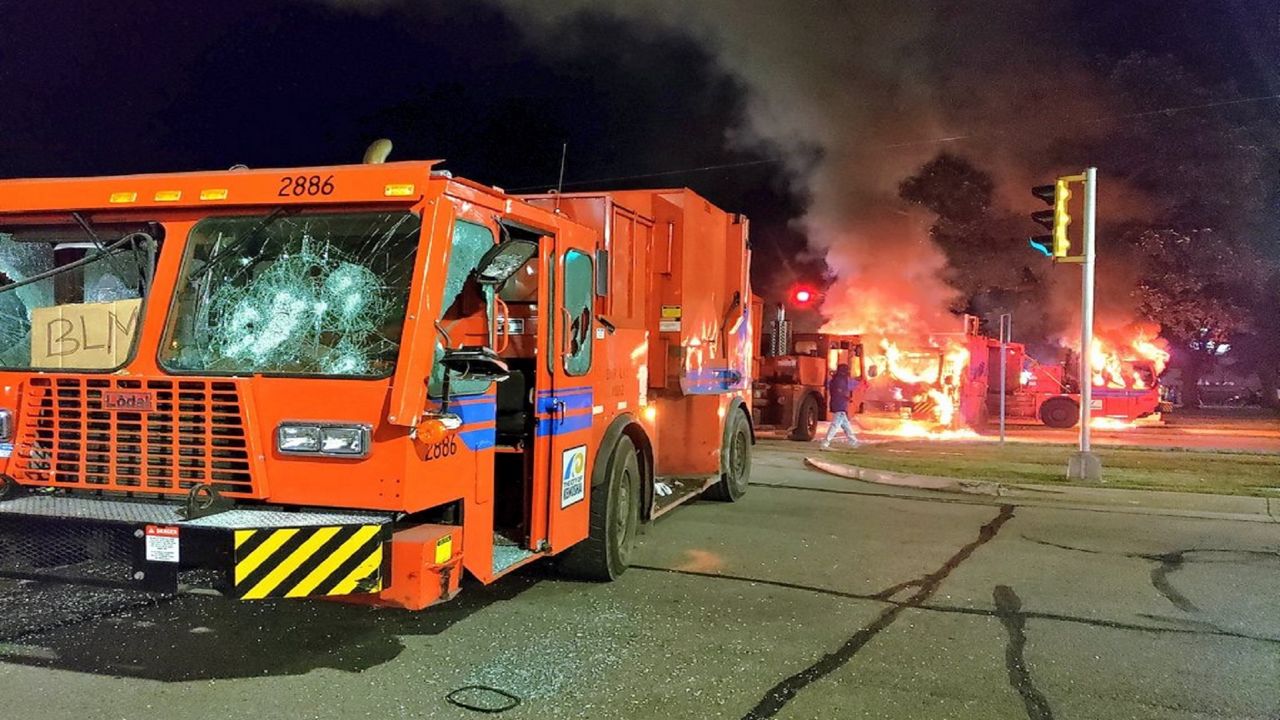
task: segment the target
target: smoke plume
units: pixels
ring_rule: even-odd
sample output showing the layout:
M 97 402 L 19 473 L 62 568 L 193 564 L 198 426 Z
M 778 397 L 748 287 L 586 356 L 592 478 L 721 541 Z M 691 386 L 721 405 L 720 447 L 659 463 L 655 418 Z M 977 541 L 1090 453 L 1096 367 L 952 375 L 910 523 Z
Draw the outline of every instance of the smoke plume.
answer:
M 929 217 L 905 208 L 897 196 L 898 183 L 944 147 L 971 154 L 998 176 L 997 197 L 1027 206 L 1026 188 L 1055 171 L 1051 143 L 1056 117 L 1097 115 L 1087 102 L 1071 99 L 1093 97 L 1091 77 L 1063 70 L 1037 81 L 1036 67 L 1069 67 L 1052 61 L 1065 55 L 1048 30 L 1056 24 L 1046 5 L 1001 0 L 973 3 L 902 0 L 779 2 L 775 0 L 563 0 L 553 5 L 532 0 L 498 0 L 549 45 L 562 44 L 580 13 L 610 13 L 646 29 L 684 34 L 707 47 L 724 71 L 738 79 L 748 91 L 746 115 L 729 142 L 782 157 L 796 191 L 809 202 L 800 224 L 812 249 L 824 257 L 834 278 L 823 308 L 833 329 L 873 332 L 951 329 L 955 321 L 946 313 L 956 293 L 938 277 L 946 259 L 928 238 Z

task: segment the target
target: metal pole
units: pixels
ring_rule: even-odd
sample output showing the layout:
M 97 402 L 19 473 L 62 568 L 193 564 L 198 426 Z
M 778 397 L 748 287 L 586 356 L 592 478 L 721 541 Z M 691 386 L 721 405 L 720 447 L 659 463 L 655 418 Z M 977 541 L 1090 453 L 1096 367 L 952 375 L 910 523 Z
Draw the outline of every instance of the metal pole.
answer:
M 1079 449 L 1081 453 L 1090 453 L 1090 425 L 1092 401 L 1092 383 L 1091 352 L 1093 336 L 1094 309 L 1096 202 L 1096 168 L 1088 168 L 1085 173 L 1084 224 L 1083 231 L 1084 257 L 1082 294 L 1081 389 L 1081 413 Z
M 1000 319 L 1000 384 L 999 422 L 1000 442 L 1004 444 L 1006 437 L 1006 405 L 1007 383 L 1007 346 L 1011 339 L 1011 314 L 1001 314 Z
M 1079 451 L 1069 464 L 1068 475 L 1071 479 L 1097 481 L 1101 480 L 1101 463 L 1091 452 L 1090 427 L 1092 400 L 1092 370 L 1091 365 L 1093 333 L 1095 276 L 1097 169 L 1091 167 L 1085 170 L 1084 198 L 1082 297 L 1082 323 L 1079 379 L 1081 394 Z

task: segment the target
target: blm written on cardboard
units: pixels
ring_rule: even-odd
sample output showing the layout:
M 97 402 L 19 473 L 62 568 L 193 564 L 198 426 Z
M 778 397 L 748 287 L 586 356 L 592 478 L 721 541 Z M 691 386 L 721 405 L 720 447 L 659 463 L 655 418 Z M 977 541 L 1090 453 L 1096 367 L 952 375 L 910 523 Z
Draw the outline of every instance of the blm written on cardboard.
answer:
M 109 370 L 122 366 L 130 354 L 137 329 L 141 305 L 140 298 L 110 302 L 79 304 L 68 304 L 34 309 L 31 314 L 31 367 L 43 369 L 78 369 Z

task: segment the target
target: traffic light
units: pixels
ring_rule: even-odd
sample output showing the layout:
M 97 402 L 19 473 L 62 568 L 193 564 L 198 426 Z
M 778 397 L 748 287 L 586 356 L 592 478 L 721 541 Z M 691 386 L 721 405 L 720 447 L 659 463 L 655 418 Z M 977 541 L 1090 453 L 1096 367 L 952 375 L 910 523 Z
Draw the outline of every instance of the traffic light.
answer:
M 1071 246 L 1068 230 L 1072 220 L 1069 211 L 1068 204 L 1072 195 L 1068 178 L 1060 178 L 1052 185 L 1038 186 L 1032 189 L 1032 194 L 1053 208 L 1031 213 L 1031 219 L 1051 231 L 1052 235 L 1035 236 L 1030 239 L 1030 246 L 1049 257 L 1057 259 L 1069 257 Z
M 798 307 L 806 307 L 812 303 L 817 296 L 817 292 L 806 286 L 797 286 L 792 289 L 790 293 L 790 300 L 792 304 Z

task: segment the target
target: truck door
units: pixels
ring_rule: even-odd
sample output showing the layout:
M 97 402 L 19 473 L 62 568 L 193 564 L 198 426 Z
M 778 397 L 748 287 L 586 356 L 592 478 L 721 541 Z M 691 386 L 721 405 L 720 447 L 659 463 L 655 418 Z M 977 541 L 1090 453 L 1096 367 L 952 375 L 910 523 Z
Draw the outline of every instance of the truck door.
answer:
M 595 295 L 594 236 L 571 227 L 543 246 L 544 306 L 547 310 L 540 344 L 544 350 L 538 374 L 545 382 L 538 384 L 536 401 L 537 417 L 534 498 L 546 498 L 546 535 L 554 552 L 586 536 L 587 504 L 594 453 L 591 441 L 594 400 L 594 345 L 597 333 L 594 306 Z

